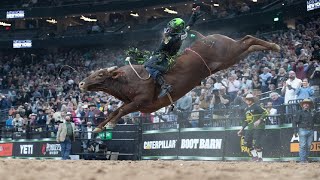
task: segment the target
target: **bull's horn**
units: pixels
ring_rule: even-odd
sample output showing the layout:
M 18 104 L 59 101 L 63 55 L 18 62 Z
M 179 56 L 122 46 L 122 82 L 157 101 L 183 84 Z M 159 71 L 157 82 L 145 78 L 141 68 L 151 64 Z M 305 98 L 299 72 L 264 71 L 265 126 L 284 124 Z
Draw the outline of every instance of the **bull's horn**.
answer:
M 114 67 L 107 68 L 107 72 L 110 72 L 118 68 L 117 66 L 112 66 Z

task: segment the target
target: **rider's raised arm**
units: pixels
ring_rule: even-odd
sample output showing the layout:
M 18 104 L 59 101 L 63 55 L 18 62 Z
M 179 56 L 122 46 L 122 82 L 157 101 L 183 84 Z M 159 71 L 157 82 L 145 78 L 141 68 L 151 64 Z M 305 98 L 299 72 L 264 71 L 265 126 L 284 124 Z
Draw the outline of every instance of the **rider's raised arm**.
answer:
M 186 25 L 186 29 L 187 31 L 191 29 L 189 28 L 192 27 L 199 18 L 201 16 L 200 13 L 200 6 L 196 6 L 198 7 L 192 9 L 192 14 L 187 24 Z

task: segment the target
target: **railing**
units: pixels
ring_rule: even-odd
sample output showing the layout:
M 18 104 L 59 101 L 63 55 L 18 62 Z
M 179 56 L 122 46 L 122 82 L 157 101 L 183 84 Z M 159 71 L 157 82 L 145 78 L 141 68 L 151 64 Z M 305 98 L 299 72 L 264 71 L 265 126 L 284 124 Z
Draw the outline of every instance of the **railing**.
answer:
M 159 114 L 143 116 L 132 117 L 132 121 L 128 121 L 129 124 L 134 122 L 142 125 L 143 130 L 175 129 L 179 128 L 210 127 L 229 127 L 240 126 L 245 117 L 245 108 L 236 105 L 232 105 L 227 108 L 213 109 L 195 111 L 187 112 L 175 111 L 168 114 Z M 23 136 L 28 139 L 37 138 L 54 138 L 57 130 L 57 124 L 41 125 L 25 125 L 21 127 L 6 126 L 4 121 L 1 121 L 0 127 L 2 131 L 2 138 L 16 138 L 20 136 Z M 295 115 L 301 108 L 300 103 L 302 99 L 288 101 L 288 104 L 272 107 L 277 109 L 277 114 L 268 116 L 266 119 L 266 125 L 280 125 L 292 123 Z M 320 97 L 314 98 L 314 107 L 317 112 L 320 112 Z M 100 122 L 101 116 L 99 121 L 93 117 L 77 117 L 77 119 L 86 120 L 84 121 Z M 7 119 L 8 109 L 0 112 L 0 115 L 3 120 Z M 86 125 L 81 124 L 80 123 L 77 127 L 80 133 Z
M 232 106 L 226 109 L 214 109 L 203 111 L 182 112 L 178 112 L 170 115 L 175 117 L 176 115 L 177 121 L 165 121 L 153 123 L 143 123 L 143 130 L 149 130 L 172 129 L 184 128 L 205 127 L 223 127 L 227 128 L 237 126 L 241 126 L 243 121 L 245 117 L 245 109 L 238 106 Z M 302 99 L 292 100 L 286 105 L 274 106 L 278 111 L 278 114 L 272 115 L 267 116 L 265 120 L 266 125 L 278 125 L 291 124 L 293 121 L 295 116 L 300 109 L 301 111 L 301 107 L 299 103 Z M 320 98 L 316 98 L 314 105 L 315 110 L 320 113 Z M 164 116 L 162 115 L 157 115 L 155 116 L 143 117 L 143 119 L 154 118 L 152 119 L 159 118 L 156 116 Z M 198 113 L 198 115 L 192 117 L 192 113 Z M 142 117 L 135 117 L 141 120 Z M 196 116 L 198 118 L 192 118 Z

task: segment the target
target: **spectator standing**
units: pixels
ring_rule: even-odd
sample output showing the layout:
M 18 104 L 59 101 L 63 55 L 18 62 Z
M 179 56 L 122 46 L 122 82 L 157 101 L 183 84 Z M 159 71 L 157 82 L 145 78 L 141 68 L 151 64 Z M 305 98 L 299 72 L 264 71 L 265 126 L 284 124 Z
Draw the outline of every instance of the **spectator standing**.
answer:
M 12 116 L 9 116 L 7 120 L 6 121 L 6 127 L 7 129 L 11 129 L 13 126 L 13 120 Z
M 239 80 L 237 80 L 237 76 L 234 74 L 233 74 L 229 76 L 228 81 L 228 88 L 227 90 L 230 97 L 230 100 L 233 101 L 237 95 L 237 93 L 240 89 L 241 88 L 241 84 Z
M 297 115 L 294 119 L 293 124 L 294 132 L 294 136 L 300 135 L 299 136 L 299 150 L 300 162 L 303 163 L 307 163 L 310 152 L 311 145 L 313 140 L 314 132 L 314 124 L 316 123 L 317 117 L 316 113 L 313 109 L 312 111 L 313 101 L 310 99 L 304 99 L 300 104 L 302 108 L 297 114 Z
M 289 74 L 289 79 L 285 82 L 283 87 L 281 91 L 285 94 L 285 99 L 284 97 L 285 104 L 289 104 L 287 103 L 291 100 L 295 100 L 296 98 L 295 90 L 302 86 L 301 85 L 302 81 L 300 79 L 296 78 L 296 75 L 294 71 L 290 71 Z
M 309 85 L 308 79 L 304 78 L 306 79 L 303 79 L 302 84 L 303 85 L 296 90 L 297 99 L 308 99 L 310 98 L 311 100 L 314 94 L 314 89 L 311 87 Z
M 259 78 L 259 76 L 255 75 L 254 75 L 252 80 L 252 84 L 253 94 L 255 96 L 259 96 L 261 93 L 261 82 Z
M 311 87 L 312 86 L 319 86 L 317 87 L 319 90 L 320 80 L 320 70 L 319 59 L 314 59 L 310 64 L 308 67 L 307 71 L 307 75 L 310 80 Z
M 190 116 L 191 117 L 190 119 L 190 123 L 192 128 L 197 127 L 199 127 L 199 120 L 201 117 L 201 111 L 203 111 L 202 107 L 201 109 L 198 103 L 194 103 L 194 106 Z
M 267 102 L 266 106 L 265 107 L 266 111 L 267 110 L 269 117 L 267 118 L 269 121 L 271 125 L 279 125 L 278 120 L 277 122 L 277 117 L 275 117 L 277 114 L 277 109 L 273 108 L 273 106 L 272 102 Z
M 243 134 L 244 128 L 248 126 L 248 130 L 245 133 L 245 145 L 249 148 L 252 155 L 252 160 L 255 161 L 262 161 L 262 137 L 264 134 L 265 124 L 265 120 L 268 114 L 267 110 L 263 109 L 258 103 L 255 103 L 255 98 L 252 94 L 249 94 L 245 97 L 245 101 L 248 106 L 245 110 L 246 114 L 246 116 L 241 129 L 238 132 L 238 136 L 240 136 Z
M 273 74 L 269 73 L 269 69 L 270 68 L 266 67 L 263 69 L 263 73 L 261 74 L 260 74 L 259 78 L 260 76 L 261 86 L 261 92 L 263 93 L 269 91 L 269 82 L 272 76 L 272 75 Z
M 210 92 L 209 93 L 209 89 L 202 89 L 201 92 L 199 99 L 199 104 L 200 108 L 205 109 L 203 110 L 207 110 L 209 108 L 210 102 L 212 98 L 212 96 Z
M 284 105 L 284 98 L 280 96 L 277 92 L 272 92 L 271 94 L 270 92 L 271 103 L 272 101 L 272 105 L 276 110 L 277 108 L 277 111 L 279 114 L 284 112 L 283 103 Z
M 0 95 L 0 110 L 9 109 L 11 107 L 11 103 L 9 101 L 6 97 L 7 96 L 5 96 L 1 94 Z
M 304 68 L 305 61 L 303 60 L 299 60 L 296 65 L 294 69 L 296 74 L 296 77 L 300 79 L 303 79 L 307 77 L 307 72 L 306 74 L 305 67 Z
M 65 117 L 65 121 L 64 123 L 60 123 L 59 125 L 57 134 L 56 141 L 61 144 L 61 155 L 63 160 L 65 160 L 69 159 L 69 157 L 71 150 L 72 141 L 76 140 L 75 139 L 75 127 L 74 123 L 71 122 L 71 113 L 68 112 Z
M 284 68 L 280 68 L 278 72 L 277 79 L 278 84 L 282 82 L 286 81 L 287 77 L 287 73 L 285 69 Z
M 186 122 L 189 117 L 192 110 L 192 101 L 191 92 L 189 92 L 177 101 L 177 108 L 176 106 L 178 113 L 178 120 L 182 127 L 188 127 L 188 124 L 190 124 Z
M 278 87 L 278 77 L 274 68 L 273 70 L 272 68 L 271 73 L 271 77 L 268 82 L 269 85 L 274 85 L 275 89 Z
M 22 127 L 23 125 L 23 119 L 18 112 L 15 116 L 15 117 L 12 121 L 12 125 L 15 127 Z
M 36 120 L 36 124 L 41 126 L 45 126 L 47 121 L 47 114 L 44 113 L 44 110 L 40 109 L 39 108 Z
M 91 139 L 93 139 L 94 134 L 93 133 L 93 129 L 94 129 L 91 122 L 87 122 L 87 126 L 84 128 L 83 129 L 81 135 L 81 139 L 83 139 L 82 144 L 83 142 L 83 148 L 86 149 L 87 149 L 88 146 Z
M 190 94 L 191 93 L 188 93 L 185 95 L 177 101 L 177 109 L 184 112 L 191 112 L 192 108 L 192 98 Z

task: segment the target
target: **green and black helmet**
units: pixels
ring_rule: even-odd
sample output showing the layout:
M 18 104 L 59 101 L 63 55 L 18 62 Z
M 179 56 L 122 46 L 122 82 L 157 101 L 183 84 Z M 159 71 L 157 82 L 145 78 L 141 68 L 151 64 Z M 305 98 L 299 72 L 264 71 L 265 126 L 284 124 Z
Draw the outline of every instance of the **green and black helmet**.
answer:
M 167 26 L 173 30 L 175 32 L 181 32 L 185 27 L 185 23 L 183 19 L 179 18 L 175 18 L 173 19 L 169 22 Z

